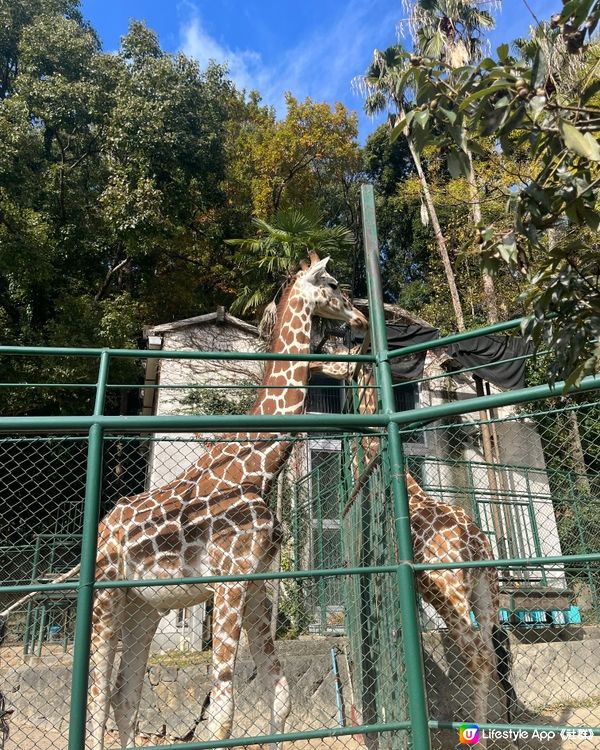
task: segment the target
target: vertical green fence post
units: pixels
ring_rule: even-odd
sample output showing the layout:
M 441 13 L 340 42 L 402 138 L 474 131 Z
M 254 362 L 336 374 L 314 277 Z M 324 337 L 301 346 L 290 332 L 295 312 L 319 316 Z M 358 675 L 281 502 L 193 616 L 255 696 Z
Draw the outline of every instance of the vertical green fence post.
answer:
M 396 533 L 400 562 L 398 566 L 399 601 L 402 629 L 402 640 L 406 677 L 408 706 L 410 715 L 413 750 L 430 750 L 426 691 L 413 567 L 413 553 L 408 500 L 405 477 L 404 457 L 399 426 L 391 421 L 387 426 L 388 446 L 394 504 Z M 372 349 L 377 361 L 377 377 L 383 412 L 388 415 L 395 411 L 395 404 L 386 329 L 380 269 L 373 185 L 366 184 L 361 186 L 361 206 L 368 288 Z
M 103 429 L 99 424 L 95 424 L 89 429 L 84 512 L 81 547 L 81 564 L 77 597 L 77 601 L 71 696 L 68 750 L 84 750 L 86 733 L 86 717 L 91 637 L 98 527 L 101 491 L 103 443 Z M 94 410 L 94 416 L 99 416 L 103 413 L 110 358 L 109 351 L 103 351 L 100 359 Z

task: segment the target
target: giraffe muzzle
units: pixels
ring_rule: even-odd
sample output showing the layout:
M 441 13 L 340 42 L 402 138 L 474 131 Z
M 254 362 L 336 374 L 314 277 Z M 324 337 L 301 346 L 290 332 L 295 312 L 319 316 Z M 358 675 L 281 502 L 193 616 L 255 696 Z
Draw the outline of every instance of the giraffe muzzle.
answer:
M 364 330 L 368 329 L 368 319 L 359 311 L 353 308 L 353 313 L 349 321 L 349 325 L 353 328 Z

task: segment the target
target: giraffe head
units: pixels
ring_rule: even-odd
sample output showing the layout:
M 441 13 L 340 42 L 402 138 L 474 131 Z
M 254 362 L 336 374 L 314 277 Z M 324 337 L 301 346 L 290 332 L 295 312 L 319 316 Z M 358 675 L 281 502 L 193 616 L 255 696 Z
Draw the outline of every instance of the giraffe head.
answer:
M 311 362 L 309 366 L 311 373 L 320 373 L 336 380 L 350 380 L 357 363 L 351 362 L 321 361 L 323 362 Z M 341 356 L 360 354 L 362 346 L 358 345 L 353 347 L 349 350 L 343 347 L 338 347 L 326 349 L 323 353 L 333 355 L 338 354 Z
M 326 267 L 329 260 L 329 256 L 321 260 L 315 252 L 310 252 L 311 263 L 301 262 L 301 269 L 295 276 L 294 287 L 310 305 L 314 314 L 321 317 L 345 322 L 354 328 L 366 329 L 368 325 L 367 319 L 358 309 L 353 306 L 347 296 L 340 290 L 338 281 L 326 271 Z

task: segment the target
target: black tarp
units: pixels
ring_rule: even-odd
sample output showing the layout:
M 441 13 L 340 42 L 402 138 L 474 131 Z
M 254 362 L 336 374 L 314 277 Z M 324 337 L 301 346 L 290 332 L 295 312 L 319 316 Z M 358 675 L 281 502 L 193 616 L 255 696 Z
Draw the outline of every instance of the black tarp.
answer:
M 402 348 L 426 341 L 432 341 L 439 338 L 439 329 L 415 324 L 394 324 L 388 323 L 386 327 L 389 350 Z M 394 381 L 415 380 L 422 378 L 424 369 L 426 350 L 411 355 L 394 358 L 391 363 L 392 374 Z M 353 332 L 353 336 L 358 343 L 363 340 L 364 334 L 360 332 Z
M 500 335 L 485 335 L 453 344 L 448 347 L 448 354 L 463 368 L 481 366 L 472 373 L 504 389 L 524 388 L 525 364 L 527 360 L 523 358 L 515 361 L 503 361 L 526 355 L 531 352 L 531 347 L 520 337 L 516 336 L 512 337 Z
M 524 388 L 526 355 L 531 354 L 531 346 L 518 336 L 494 335 L 482 335 L 461 342 L 449 345 L 447 349 L 448 355 L 459 364 L 458 369 L 473 367 L 479 368 L 471 373 L 504 389 Z M 432 327 L 415 324 L 394 324 L 388 323 L 386 327 L 389 350 L 399 349 L 418 343 L 439 339 L 439 330 Z M 423 377 L 426 351 L 393 359 L 391 365 L 394 381 L 417 380 Z M 363 342 L 364 336 L 363 332 L 353 331 L 352 339 L 357 343 Z M 507 361 L 518 357 L 523 357 L 514 361 Z

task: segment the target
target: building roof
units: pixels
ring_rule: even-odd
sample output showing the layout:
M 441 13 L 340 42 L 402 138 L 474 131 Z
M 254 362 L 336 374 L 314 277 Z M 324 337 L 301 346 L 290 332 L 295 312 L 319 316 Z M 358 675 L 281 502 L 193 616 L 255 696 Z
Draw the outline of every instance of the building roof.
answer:
M 258 328 L 226 312 L 215 311 L 211 313 L 153 326 L 148 326 L 144 328 L 144 334 L 147 336 L 168 333 L 192 326 L 196 327 L 211 324 L 229 324 L 253 334 L 258 335 Z
M 176 331 L 188 327 L 196 327 L 211 324 L 229 324 L 251 334 L 258 335 L 258 328 L 255 326 L 232 315 L 222 309 L 202 315 L 153 326 L 145 326 L 144 331 L 144 336 L 160 335 Z M 418 316 L 394 304 L 384 303 L 386 322 L 394 324 L 406 323 L 412 325 L 431 327 L 429 323 Z M 369 305 L 367 299 L 356 299 L 352 302 L 358 309 L 368 314 Z

